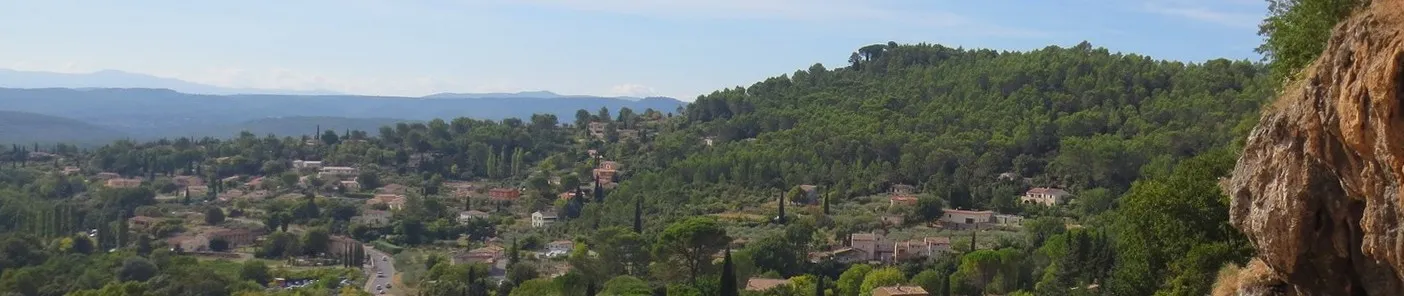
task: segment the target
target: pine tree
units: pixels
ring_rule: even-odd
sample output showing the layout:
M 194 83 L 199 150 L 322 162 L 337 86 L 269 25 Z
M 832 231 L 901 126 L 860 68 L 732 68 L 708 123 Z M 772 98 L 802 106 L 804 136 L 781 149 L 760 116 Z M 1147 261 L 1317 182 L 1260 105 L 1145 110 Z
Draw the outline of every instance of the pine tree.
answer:
M 729 246 L 725 251 L 724 257 L 723 268 L 720 280 L 720 296 L 739 296 L 739 291 L 737 288 L 737 282 Z
M 642 234 L 643 227 L 642 210 L 642 205 L 643 197 L 641 196 L 636 199 L 634 214 L 634 218 L 633 227 L 636 234 Z

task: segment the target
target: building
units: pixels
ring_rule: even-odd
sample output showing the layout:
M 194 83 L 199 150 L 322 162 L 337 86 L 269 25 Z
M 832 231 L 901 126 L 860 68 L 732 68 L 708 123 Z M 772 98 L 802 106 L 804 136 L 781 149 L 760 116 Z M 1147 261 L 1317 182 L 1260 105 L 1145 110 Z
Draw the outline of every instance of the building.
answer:
M 474 210 L 467 211 L 463 211 L 459 212 L 457 220 L 461 223 L 469 223 L 473 219 L 486 219 L 490 217 L 490 214 L 482 211 Z
M 203 235 L 189 235 L 183 234 L 167 239 L 166 241 L 168 246 L 184 251 L 198 251 L 200 252 L 209 251 L 209 247 L 210 239 Z
M 573 241 L 567 240 L 557 240 L 547 244 L 547 249 L 548 253 L 552 253 L 567 254 L 574 250 L 575 245 Z
M 900 286 L 893 286 L 879 287 L 874 289 L 871 294 L 873 296 L 928 296 L 930 295 L 922 288 L 918 286 Z
M 800 185 L 799 187 L 804 194 L 803 198 L 806 200 L 802 201 L 791 201 L 794 202 L 805 202 L 813 204 L 820 202 L 818 194 L 817 186 L 813 185 Z
M 594 169 L 594 177 L 598 180 L 608 183 L 612 183 L 618 170 L 622 169 L 621 165 L 617 162 L 613 161 L 602 161 L 596 169 Z
M 548 212 L 539 211 L 532 213 L 531 218 L 532 227 L 540 228 L 555 222 L 558 218 L 557 214 L 553 212 Z
M 1018 215 L 1002 214 L 994 214 L 994 223 L 1001 225 L 1018 226 L 1022 225 L 1024 218 Z
M 492 200 L 505 201 L 512 201 L 517 199 L 521 196 L 521 191 L 517 189 L 513 188 L 494 188 L 489 191 L 489 195 Z
M 598 139 L 605 139 L 605 131 L 607 127 L 607 124 L 603 122 L 590 122 L 587 126 L 589 133 L 594 137 Z
M 859 233 L 850 235 L 850 247 L 863 254 L 862 259 L 865 261 L 887 261 L 891 259 L 893 250 L 891 241 L 887 240 L 884 235 L 873 233 Z
M 321 161 L 313 161 L 297 160 L 292 161 L 292 166 L 297 169 L 318 169 L 322 168 L 323 164 Z
M 958 224 L 978 224 L 994 222 L 994 213 L 991 211 L 975 211 L 969 210 L 943 209 L 943 215 L 940 220 L 944 222 Z
M 258 235 L 252 231 L 247 229 L 214 228 L 207 231 L 201 234 L 211 240 L 223 240 L 229 243 L 229 248 L 234 248 L 252 245 L 256 240 Z
M 358 169 L 351 167 L 333 167 L 329 166 L 327 167 L 323 167 L 319 170 L 318 177 L 325 180 L 343 180 L 354 179 L 359 172 Z
M 1025 203 L 1040 204 L 1047 206 L 1053 206 L 1065 202 L 1072 195 L 1064 190 L 1056 188 L 1039 187 L 1028 190 L 1025 195 L 1020 198 L 1021 202 Z
M 141 186 L 143 180 L 139 179 L 121 178 L 111 179 L 105 181 L 105 186 L 112 188 L 135 188 Z
M 372 198 L 367 200 L 366 205 L 385 204 L 390 210 L 399 210 L 403 209 L 407 199 L 404 195 L 392 194 L 377 194 Z
M 774 279 L 753 277 L 749 279 L 746 284 L 745 290 L 759 292 L 767 291 L 779 286 L 791 284 L 788 279 Z
M 921 239 L 916 239 L 893 243 L 893 258 L 896 260 L 907 260 L 912 259 L 927 258 L 944 253 L 951 252 L 951 241 L 949 237 L 929 237 Z
M 891 185 L 891 194 L 896 195 L 912 195 L 916 193 L 915 187 L 911 185 L 901 184 Z
M 360 215 L 352 217 L 351 222 L 374 226 L 382 226 L 390 224 L 391 215 L 392 214 L 386 211 L 366 210 Z
M 73 175 L 81 172 L 81 169 L 75 166 L 65 166 L 61 172 L 65 175 Z
M 830 251 L 812 252 L 809 255 L 811 263 L 819 263 L 825 260 L 828 260 L 845 264 L 858 263 L 868 261 L 870 257 L 865 253 L 859 250 L 852 248 L 841 248 Z
M 355 246 L 360 244 L 359 242 L 349 237 L 337 235 L 331 235 L 329 241 L 327 253 L 328 255 L 335 256 L 345 255 L 346 252 L 354 250 Z
M 558 194 L 558 198 L 562 200 L 569 200 L 576 197 L 576 195 L 574 191 L 568 191 Z
M 505 251 L 502 247 L 496 246 L 488 246 L 471 250 L 453 255 L 451 260 L 453 264 L 459 264 L 480 263 L 492 265 L 504 257 Z
M 361 186 L 359 182 L 354 180 L 347 181 L 338 181 L 338 185 L 342 188 L 348 191 L 357 191 L 361 189 Z
M 471 197 L 475 188 L 471 183 L 465 182 L 450 182 L 443 185 L 449 188 L 453 188 L 452 193 L 454 197 L 463 198 Z
M 120 174 L 109 172 L 102 172 L 95 175 L 95 179 L 100 180 L 107 180 L 121 178 Z

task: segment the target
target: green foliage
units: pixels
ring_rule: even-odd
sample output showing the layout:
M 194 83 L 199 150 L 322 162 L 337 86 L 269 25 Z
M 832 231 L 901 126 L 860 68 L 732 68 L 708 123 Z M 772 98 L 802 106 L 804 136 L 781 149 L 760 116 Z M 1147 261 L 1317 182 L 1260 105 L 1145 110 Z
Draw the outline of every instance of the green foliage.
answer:
M 1268 0 L 1269 15 L 1260 25 L 1259 35 L 1264 36 L 1264 42 L 1257 49 L 1270 63 L 1274 78 L 1289 78 L 1316 59 L 1324 50 L 1332 29 L 1337 23 L 1345 19 L 1351 12 L 1368 1 L 1358 0 Z
M 225 214 L 223 210 L 217 207 L 211 207 L 205 210 L 204 220 L 207 225 L 218 225 L 224 222 L 225 218 Z
M 602 295 L 637 296 L 643 296 L 652 295 L 652 291 L 647 282 L 635 277 L 629 276 L 620 276 L 612 279 L 605 283 L 604 288 L 600 293 Z
M 861 287 L 867 276 L 867 274 L 873 271 L 873 267 L 865 264 L 857 264 L 852 266 L 842 273 L 836 283 L 840 296 L 858 296 L 862 291 Z
M 123 261 L 122 265 L 117 271 L 117 279 L 121 281 L 145 281 L 156 275 L 159 271 L 157 266 L 145 258 L 139 257 L 130 257 Z
M 705 217 L 696 217 L 670 224 L 659 236 L 654 246 L 653 255 L 659 260 L 683 270 L 689 281 L 696 282 L 698 276 L 706 272 L 711 263 L 712 256 L 722 250 L 725 245 L 732 240 L 727 235 L 725 229 L 720 226 L 716 220 Z
M 880 287 L 903 284 L 906 283 L 906 279 L 901 270 L 891 267 L 878 269 L 868 273 L 864 278 L 861 284 L 859 296 L 870 296 L 873 290 Z

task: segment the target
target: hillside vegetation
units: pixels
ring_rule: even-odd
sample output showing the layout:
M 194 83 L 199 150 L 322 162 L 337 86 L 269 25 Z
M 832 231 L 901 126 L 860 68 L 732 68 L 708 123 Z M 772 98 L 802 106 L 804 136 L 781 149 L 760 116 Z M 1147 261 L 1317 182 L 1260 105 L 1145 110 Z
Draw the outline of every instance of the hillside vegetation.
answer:
M 126 137 L 125 133 L 67 118 L 24 112 L 0 110 L 0 143 L 20 144 L 41 143 L 55 143 L 59 142 L 88 144 L 108 142 Z

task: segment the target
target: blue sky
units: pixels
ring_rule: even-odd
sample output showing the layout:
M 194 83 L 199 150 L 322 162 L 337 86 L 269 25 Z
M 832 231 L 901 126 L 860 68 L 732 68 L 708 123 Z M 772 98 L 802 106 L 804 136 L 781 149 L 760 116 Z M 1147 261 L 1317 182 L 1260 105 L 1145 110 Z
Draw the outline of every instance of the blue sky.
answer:
M 685 0 L 663 1 L 590 0 L 433 0 L 340 0 L 142 1 L 2 0 L 0 6 L 0 68 L 37 71 L 80 72 L 115 69 L 229 87 L 309 90 L 323 89 L 350 93 L 417 96 L 440 92 L 482 92 L 546 90 L 569 94 L 614 95 L 663 95 L 688 100 L 717 89 L 747 84 L 821 63 L 832 68 L 842 66 L 854 49 L 870 43 L 937 43 L 954 47 L 1029 50 L 1051 45 L 1070 46 L 1084 40 L 1117 52 L 1135 52 L 1161 59 L 1196 61 L 1218 58 L 1258 60 L 1256 26 L 1267 8 L 1263 0 L 1073 0 L 1051 1 L 842 0 Z

